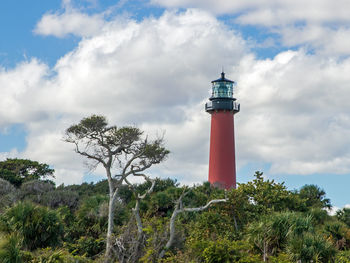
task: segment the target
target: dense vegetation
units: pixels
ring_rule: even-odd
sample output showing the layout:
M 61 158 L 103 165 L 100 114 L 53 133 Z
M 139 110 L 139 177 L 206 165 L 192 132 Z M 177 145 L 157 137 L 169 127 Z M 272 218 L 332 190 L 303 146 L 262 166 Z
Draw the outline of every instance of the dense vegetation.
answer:
M 290 191 L 282 184 L 263 179 L 262 173 L 257 172 L 253 181 L 239 185 L 237 189 L 226 192 L 212 187 L 207 183 L 189 188 L 181 186 L 171 179 L 155 181 L 153 192 L 140 201 L 140 214 L 143 225 L 142 239 L 138 238 L 138 230 L 133 211 L 136 201 L 137 193 L 144 193 L 150 186 L 150 182 L 132 186 L 122 185 L 119 194 L 114 217 L 113 248 L 117 256 L 115 262 L 259 262 L 272 262 L 350 262 L 350 209 L 345 208 L 337 212 L 336 216 L 330 216 L 325 209 L 330 207 L 330 200 L 326 198 L 323 190 L 314 185 L 306 185 L 298 191 Z M 39 177 L 24 173 L 20 180 L 13 178 L 7 173 L 0 173 L 0 226 L 0 262 L 103 262 L 107 228 L 109 184 L 106 180 L 96 183 L 55 187 L 46 177 Z M 213 204 L 203 211 L 179 213 L 175 221 L 175 235 L 173 244 L 160 259 L 160 255 L 169 239 L 169 223 L 180 197 L 182 207 L 203 207 L 209 200 L 227 198 L 226 202 Z
M 104 116 L 92 115 L 71 126 L 66 130 L 65 141 L 72 144 L 76 153 L 84 157 L 89 168 L 103 167 L 107 179 L 97 183 L 56 187 L 53 181 L 54 171 L 49 165 L 30 160 L 10 159 L 0 162 L 0 263 L 66 263 L 103 262 L 107 263 L 146 262 L 168 263 L 173 262 L 236 262 L 247 263 L 270 262 L 280 263 L 297 262 L 321 262 L 350 263 L 350 209 L 340 209 L 334 217 L 326 213 L 331 204 L 324 191 L 315 185 L 306 185 L 298 191 L 290 191 L 283 184 L 264 179 L 261 172 L 256 172 L 254 180 L 229 191 L 215 188 L 208 183 L 191 187 L 181 186 L 175 180 L 154 178 L 146 172 L 149 168 L 165 160 L 169 152 L 164 146 L 162 137 L 151 140 L 137 127 L 119 127 L 109 125 Z M 145 183 L 131 184 L 131 178 L 141 178 Z

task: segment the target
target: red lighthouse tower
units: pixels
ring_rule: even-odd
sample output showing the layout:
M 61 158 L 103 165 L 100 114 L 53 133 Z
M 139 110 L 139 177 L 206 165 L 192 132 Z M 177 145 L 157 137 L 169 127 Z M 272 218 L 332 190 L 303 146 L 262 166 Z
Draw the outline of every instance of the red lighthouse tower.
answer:
M 235 82 L 225 78 L 225 74 L 223 71 L 219 79 L 212 81 L 212 94 L 205 106 L 205 111 L 211 114 L 210 152 L 209 163 L 209 182 L 213 185 L 224 189 L 236 188 L 236 177 L 235 154 L 234 125 L 234 114 L 240 111 L 240 106 L 233 97 L 233 87 Z

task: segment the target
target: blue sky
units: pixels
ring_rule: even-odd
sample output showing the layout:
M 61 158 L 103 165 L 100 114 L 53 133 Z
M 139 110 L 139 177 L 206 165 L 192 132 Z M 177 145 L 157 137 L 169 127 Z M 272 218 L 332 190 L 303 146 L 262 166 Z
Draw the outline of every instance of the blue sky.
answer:
M 207 180 L 210 117 L 202 110 L 210 89 L 210 81 L 217 78 L 223 65 L 229 79 L 237 81 L 236 97 L 241 102 L 241 112 L 235 116 L 236 143 L 238 182 L 250 181 L 255 170 L 262 170 L 267 178 L 284 181 L 290 189 L 298 189 L 305 184 L 316 184 L 325 189 L 334 206 L 342 207 L 350 203 L 347 187 L 350 183 L 350 123 L 348 99 L 350 95 L 350 32 L 347 1 L 340 1 L 336 7 L 331 0 L 313 1 L 264 1 L 160 0 L 140 1 L 85 0 L 17 1 L 3 0 L 0 4 L 0 24 L 0 158 L 15 157 L 33 159 L 50 164 L 56 169 L 57 183 L 79 183 L 84 180 L 99 180 L 104 174 L 99 168 L 93 173 L 88 172 L 81 158 L 73 153 L 71 146 L 62 141 L 64 131 L 68 126 L 93 113 L 106 115 L 111 122 L 120 125 L 137 125 L 151 135 L 164 131 L 167 144 L 172 153 L 168 160 L 153 171 L 156 176 L 177 178 L 180 182 L 190 184 Z

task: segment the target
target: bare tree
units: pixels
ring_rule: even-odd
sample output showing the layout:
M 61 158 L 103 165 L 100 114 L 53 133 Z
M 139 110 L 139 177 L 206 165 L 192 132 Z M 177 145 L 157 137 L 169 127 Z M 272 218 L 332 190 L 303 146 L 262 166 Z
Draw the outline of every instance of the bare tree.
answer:
M 170 249 L 174 242 L 175 234 L 175 225 L 176 217 L 180 214 L 184 212 L 199 212 L 204 210 L 208 208 L 213 204 L 222 202 L 226 202 L 229 200 L 227 199 L 216 199 L 209 201 L 206 205 L 199 207 L 187 208 L 189 207 L 184 207 L 183 202 L 183 198 L 191 191 L 186 191 L 186 187 L 184 191 L 181 195 L 177 201 L 176 201 L 174 210 L 171 217 L 169 225 L 169 238 L 163 250 L 159 253 L 159 258 L 163 258 L 166 252 L 166 251 Z
M 106 262 L 111 262 L 113 256 L 113 221 L 115 209 L 115 205 L 120 187 L 129 175 L 138 176 L 142 176 L 143 172 L 150 167 L 163 161 L 170 152 L 163 147 L 163 137 L 150 141 L 142 136 L 143 132 L 139 129 L 135 127 L 124 127 L 118 128 L 115 126 L 108 126 L 105 116 L 93 115 L 83 119 L 77 124 L 71 126 L 66 131 L 65 141 L 75 145 L 75 152 L 87 158 L 90 169 L 95 169 L 99 164 L 104 167 L 108 181 L 109 189 L 108 225 L 105 256 Z

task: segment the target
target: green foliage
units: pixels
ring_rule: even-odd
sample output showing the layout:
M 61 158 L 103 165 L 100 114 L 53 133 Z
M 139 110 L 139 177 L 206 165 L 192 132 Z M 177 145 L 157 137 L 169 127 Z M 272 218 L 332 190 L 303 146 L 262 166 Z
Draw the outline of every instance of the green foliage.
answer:
M 104 238 L 95 239 L 91 237 L 82 236 L 73 244 L 67 244 L 69 251 L 72 255 L 82 255 L 86 257 L 94 257 L 99 254 L 103 251 L 105 246 L 105 242 Z
M 5 211 L 0 218 L 0 230 L 5 233 L 16 233 L 23 238 L 23 246 L 31 250 L 49 246 L 57 246 L 59 243 L 63 234 L 63 227 L 59 219 L 58 213 L 45 207 L 38 206 L 31 203 L 26 202 L 24 203 L 19 203 Z
M 150 262 L 157 262 L 158 257 L 159 253 L 163 247 L 167 240 L 167 233 L 165 230 L 167 226 L 167 222 L 165 218 L 161 217 L 159 218 L 155 217 L 148 219 L 147 225 L 144 226 L 144 232 L 148 238 L 147 239 L 145 250 L 144 254 L 140 261 L 145 263 Z
M 247 239 L 261 254 L 265 253 L 265 256 L 275 256 L 279 253 L 284 250 L 289 241 L 290 236 L 302 237 L 305 232 L 314 230 L 313 229 L 311 216 L 305 216 L 299 213 L 291 212 L 284 212 L 282 213 L 276 213 L 263 217 L 258 221 L 253 222 L 249 224 L 246 230 L 247 234 Z
M 94 142 L 94 144 L 90 146 L 95 147 L 97 145 L 111 149 L 118 148 L 122 145 L 130 145 L 134 142 L 140 140 L 142 133 L 138 128 L 134 127 L 122 127 L 118 129 L 116 126 L 108 126 L 107 119 L 103 116 L 97 115 L 93 115 L 82 119 L 79 124 L 73 125 L 66 130 L 66 134 L 67 136 L 66 141 L 69 142 L 86 139 Z M 103 140 L 102 140 L 96 135 L 103 135 Z
M 335 259 L 334 263 L 350 263 L 350 250 L 346 251 L 344 251 L 338 252 L 335 258 Z
M 153 194 L 150 201 L 150 207 L 152 207 L 155 213 L 160 216 L 171 216 L 172 211 L 174 207 L 174 205 L 173 188 L 171 188 L 166 191 L 158 192 Z
M 95 133 L 104 129 L 106 129 L 107 125 L 108 125 L 107 121 L 105 117 L 96 115 L 95 115 L 90 116 L 90 117 L 82 119 L 78 125 L 74 125 L 67 129 L 67 133 L 72 133 L 79 137 L 82 137 L 86 135 L 84 134 L 91 133 Z
M 326 198 L 325 195 L 326 194 L 324 190 L 320 188 L 316 185 L 306 185 L 301 188 L 299 192 L 299 196 L 304 200 L 308 208 L 309 207 L 316 207 L 327 208 L 331 208 L 331 206 L 330 199 Z
M 184 263 L 182 262 L 190 263 L 194 263 L 196 262 L 193 258 L 189 253 L 185 253 L 181 250 L 178 250 L 173 253 L 169 251 L 164 255 L 166 255 L 164 259 L 158 260 L 159 263 Z
M 350 234 L 349 221 L 350 209 L 345 208 L 338 211 L 336 216 L 330 216 L 325 209 L 327 203 L 324 192 L 317 187 L 307 187 L 299 192 L 289 191 L 284 185 L 263 178 L 261 173 L 257 172 L 254 180 L 229 191 L 225 194 L 228 198 L 227 202 L 213 205 L 205 211 L 198 213 L 182 213 L 177 217 L 174 243 L 161 260 L 157 257 L 169 238 L 169 221 L 175 206 L 175 202 L 184 191 L 184 187 L 180 187 L 174 179 L 157 179 L 153 193 L 141 201 L 140 208 L 143 226 L 142 239 L 137 239 L 137 229 L 131 209 L 135 206 L 135 196 L 128 186 L 123 185 L 120 189 L 117 201 L 114 232 L 120 246 L 119 252 L 125 254 L 118 260 L 127 259 L 134 251 L 136 241 L 141 243 L 134 262 L 182 263 L 213 262 L 262 262 L 264 253 L 268 262 L 273 263 L 312 262 L 321 262 L 350 263 Z M 21 262 L 25 263 L 60 262 L 102 262 L 104 252 L 108 210 L 108 184 L 106 180 L 96 183 L 68 186 L 61 185 L 55 189 L 53 184 L 39 180 L 24 181 L 18 189 L 6 181 L 0 178 L 0 200 L 4 200 L 0 217 L 0 262 Z M 197 207 L 202 206 L 212 199 L 220 199 L 224 197 L 224 191 L 213 187 L 208 183 L 191 187 L 183 199 L 183 207 Z M 146 182 L 135 186 L 136 194 L 142 194 L 150 187 L 150 183 Z M 14 203 L 17 199 L 28 200 L 54 208 L 54 210 L 27 202 Z M 12 199 L 2 199 L 9 194 Z
M 23 262 L 21 252 L 21 245 L 22 241 L 19 236 L 13 233 L 12 234 L 6 235 L 0 238 L 0 262 L 5 263 L 21 263 Z
M 300 200 L 299 196 L 287 190 L 284 183 L 277 183 L 272 180 L 264 180 L 262 172 L 256 172 L 254 180 L 245 184 L 240 184 L 237 190 L 237 194 L 243 195 L 244 200 L 247 204 L 248 201 L 250 205 L 246 204 L 245 206 L 248 210 L 249 215 L 253 217 L 256 215 L 260 215 L 269 213 L 274 211 L 277 212 L 289 210 L 303 210 L 302 200 Z
M 340 210 L 339 209 L 336 213 L 336 217 L 339 218 L 337 219 L 343 222 L 349 227 L 350 227 L 350 208 L 344 208 Z
M 195 246 L 197 241 L 210 239 L 213 240 L 217 240 L 223 238 L 235 239 L 237 235 L 234 224 L 231 218 L 227 215 L 223 213 L 225 211 L 218 211 L 214 208 L 197 215 L 196 220 L 191 225 L 188 239 L 188 243 Z
M 310 233 L 306 233 L 302 236 L 293 236 L 288 243 L 287 250 L 291 258 L 295 262 L 301 259 L 301 262 L 309 262 L 313 259 L 313 262 L 323 262 L 325 263 L 333 261 L 336 253 L 336 250 L 329 241 L 325 240 L 321 235 L 317 234 Z
M 19 187 L 25 182 L 33 180 L 41 180 L 45 179 L 49 177 L 53 177 L 54 170 L 50 168 L 47 164 L 43 164 L 38 162 L 25 159 L 8 159 L 5 161 L 0 161 L 0 177 L 8 181 L 15 186 Z
M 294 263 L 294 261 L 291 261 L 289 256 L 287 256 L 289 255 L 285 253 L 281 253 L 276 256 L 270 256 L 269 258 L 269 262 L 274 263 Z
M 87 183 L 85 182 L 80 185 L 72 185 L 64 186 L 63 184 L 58 186 L 57 189 L 60 190 L 64 190 L 74 192 L 78 194 L 80 198 L 84 199 L 91 196 L 96 195 L 107 195 L 109 190 L 108 185 L 108 181 L 106 180 L 101 180 L 101 181 L 94 184 L 95 183 Z
M 255 263 L 262 262 L 257 255 L 250 253 L 250 245 L 242 241 L 232 241 L 225 239 L 221 239 L 216 241 L 206 240 L 201 241 L 196 250 L 193 250 L 193 256 L 197 257 L 199 261 L 209 263 L 225 263 L 234 262 Z
M 72 242 L 72 240 L 79 239 L 80 236 L 90 236 L 97 239 L 104 234 L 107 228 L 108 206 L 108 196 L 96 195 L 97 196 L 92 196 L 83 200 L 79 208 L 75 213 L 75 219 L 73 224 L 68 228 L 68 234 L 65 239 Z M 115 222 L 117 225 L 121 225 L 128 217 L 128 215 L 124 207 L 120 205 L 116 205 L 116 210 L 118 213 Z
M 203 255 L 205 262 L 211 263 L 228 262 L 243 262 L 248 263 L 253 262 L 251 263 L 261 262 L 258 256 L 254 255 L 250 255 L 248 252 L 249 246 L 248 246 L 240 241 L 229 241 L 225 240 L 221 240 L 214 242 L 212 240 L 204 250 L 202 255 Z
M 115 164 L 114 168 L 120 168 L 122 171 L 124 168 L 138 167 L 136 170 L 144 171 L 146 169 L 165 160 L 170 151 L 163 147 L 163 139 L 161 138 L 151 141 L 142 138 L 143 132 L 138 128 L 129 126 L 118 128 L 115 126 L 108 126 L 108 122 L 104 116 L 96 115 L 92 115 L 83 119 L 77 124 L 73 125 L 66 130 L 66 134 L 65 141 L 75 145 L 76 152 L 86 157 L 91 161 L 90 165 L 93 168 L 100 164 L 104 164 L 105 168 L 111 172 L 112 164 Z M 123 153 L 125 158 L 119 158 Z M 132 162 L 125 166 L 128 161 Z M 114 162 L 115 159 L 119 159 L 115 163 Z
M 338 249 L 339 250 L 343 250 L 350 247 L 350 230 L 344 223 L 337 221 L 330 221 L 326 223 L 325 223 L 323 232 L 324 232 L 327 237 L 327 239 L 333 243 L 334 247 Z
M 311 216 L 313 220 L 313 224 L 316 225 L 321 225 L 330 220 L 332 220 L 331 216 L 329 215 L 328 214 L 326 210 L 321 208 L 316 207 L 312 207 L 311 209 L 310 207 L 306 214 Z
M 229 201 L 225 209 L 232 218 L 236 219 L 236 223 L 239 229 L 241 229 L 250 222 L 260 218 L 265 215 L 275 212 L 290 211 L 305 211 L 306 208 L 298 194 L 287 190 L 283 183 L 277 183 L 273 180 L 264 180 L 261 172 L 256 172 L 254 180 L 245 184 L 239 184 L 238 188 L 231 190 L 228 194 Z
M 178 187 L 179 187 L 179 184 L 176 179 L 172 179 L 170 178 L 164 179 L 156 178 L 156 184 L 155 182 L 154 192 L 157 192 L 164 191 L 169 188 Z M 147 189 L 149 188 L 150 184 L 151 183 L 147 182 L 145 184 Z M 144 188 L 143 190 L 145 190 Z
M 40 249 L 32 253 L 27 254 L 27 258 L 29 258 L 24 262 L 33 263 L 91 263 L 93 262 L 89 259 L 83 256 L 76 256 L 72 255 L 67 251 L 63 249 L 57 250 L 53 250 L 50 248 L 46 248 L 44 249 Z

